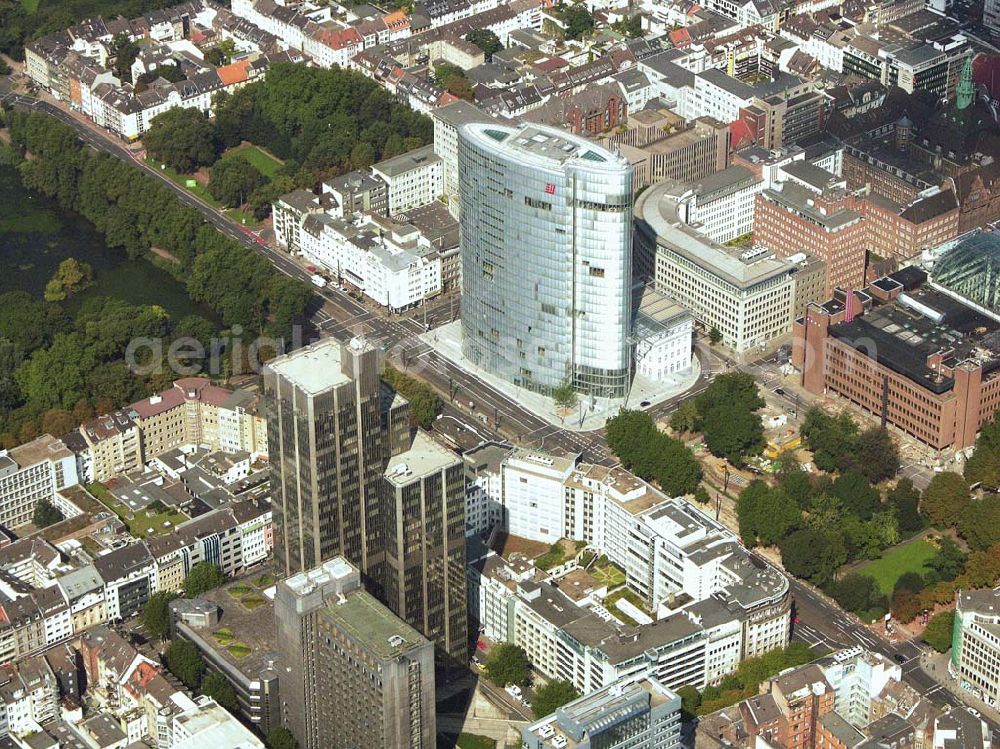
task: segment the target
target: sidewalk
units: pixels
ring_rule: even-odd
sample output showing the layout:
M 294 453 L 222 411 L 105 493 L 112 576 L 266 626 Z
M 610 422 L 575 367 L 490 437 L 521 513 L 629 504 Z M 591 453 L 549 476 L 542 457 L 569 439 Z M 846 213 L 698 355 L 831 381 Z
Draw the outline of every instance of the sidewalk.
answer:
M 949 672 L 948 668 L 951 652 L 950 650 L 945 653 L 923 653 L 920 658 L 920 669 L 943 689 L 947 690 L 966 706 L 979 711 L 984 718 L 996 724 L 1000 724 L 1000 711 L 990 706 L 959 686 L 958 682 Z
M 487 383 L 551 424 L 567 430 L 585 432 L 603 428 L 608 418 L 616 414 L 623 405 L 631 408 L 650 407 L 689 390 L 697 383 L 701 373 L 700 363 L 697 357 L 692 357 L 692 368 L 685 373 L 674 375 L 662 382 L 653 382 L 639 375 L 634 376 L 632 388 L 627 399 L 596 398 L 580 395 L 577 406 L 570 409 L 558 408 L 551 398 L 527 390 L 488 373 L 465 358 L 461 351 L 461 321 L 455 321 L 418 336 L 440 355 L 467 373 Z

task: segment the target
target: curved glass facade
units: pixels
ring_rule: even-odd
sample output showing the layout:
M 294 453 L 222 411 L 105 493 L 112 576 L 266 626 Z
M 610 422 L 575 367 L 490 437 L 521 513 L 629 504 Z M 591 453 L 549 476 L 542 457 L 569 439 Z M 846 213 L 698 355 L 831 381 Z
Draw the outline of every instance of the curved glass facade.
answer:
M 460 129 L 458 155 L 461 228 L 463 352 L 477 366 L 523 387 L 546 394 L 568 380 L 580 391 L 613 398 L 625 394 L 629 375 L 629 344 L 631 269 L 632 169 L 628 162 L 584 139 L 553 128 L 534 125 L 469 124 Z
M 989 232 L 979 232 L 961 241 L 942 256 L 934 268 L 933 275 L 934 282 L 995 313 L 1000 312 L 1000 235 Z

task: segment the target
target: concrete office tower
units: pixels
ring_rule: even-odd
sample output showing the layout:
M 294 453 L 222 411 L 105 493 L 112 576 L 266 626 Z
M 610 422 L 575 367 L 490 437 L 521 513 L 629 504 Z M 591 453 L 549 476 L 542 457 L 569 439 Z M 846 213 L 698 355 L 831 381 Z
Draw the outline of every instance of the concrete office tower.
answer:
M 294 734 L 301 749 L 353 749 L 360 747 L 431 749 L 435 746 L 434 656 L 432 643 L 398 618 L 361 587 L 359 571 L 340 556 L 310 570 L 298 573 L 276 585 L 275 618 L 280 660 L 285 669 L 281 677 L 281 696 L 286 727 Z
M 279 569 L 288 575 L 315 567 L 321 562 L 341 554 L 358 566 L 377 589 L 384 579 L 383 474 L 391 454 L 404 450 L 408 440 L 408 403 L 403 398 L 384 399 L 380 380 L 381 362 L 378 350 L 358 338 L 345 345 L 333 339 L 327 339 L 269 362 L 264 371 L 264 389 L 268 415 L 268 436 L 272 470 L 272 500 L 274 517 L 275 557 Z
M 471 123 L 459 127 L 458 167 L 461 200 L 462 318 L 464 356 L 478 366 L 521 387 L 547 394 L 567 380 L 580 391 L 602 396 L 624 396 L 629 378 L 632 200 L 632 167 L 623 159 L 583 138 L 547 126 Z

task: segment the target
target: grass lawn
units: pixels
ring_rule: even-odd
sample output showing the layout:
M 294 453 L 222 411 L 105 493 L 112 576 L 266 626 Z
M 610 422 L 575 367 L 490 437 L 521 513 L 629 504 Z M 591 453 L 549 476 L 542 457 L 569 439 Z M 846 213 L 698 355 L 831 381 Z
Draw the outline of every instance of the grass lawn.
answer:
M 222 158 L 224 159 L 239 156 L 245 159 L 261 172 L 269 180 L 273 179 L 277 172 L 282 166 L 282 162 L 271 156 L 255 145 L 248 145 L 235 148 L 228 151 Z
M 20 0 L 20 3 L 25 12 L 31 15 L 36 13 L 40 3 L 40 0 Z
M 266 599 L 256 593 L 252 593 L 240 599 L 240 603 L 246 608 L 251 611 L 264 604 Z
M 456 746 L 460 749 L 494 749 L 497 743 L 491 738 L 474 734 L 462 733 L 458 738 Z
M 238 599 L 253 592 L 250 587 L 242 583 L 238 583 L 227 588 L 227 593 L 231 596 Z
M 140 510 L 131 516 L 129 510 L 114 498 L 107 488 L 100 484 L 89 484 L 86 489 L 104 505 L 118 516 L 125 524 L 131 534 L 140 538 L 149 535 L 172 533 L 177 525 L 186 521 L 188 517 L 179 512 L 168 509 L 162 512 L 151 512 L 147 510 Z
M 233 657 L 239 659 L 247 656 L 253 651 L 247 645 L 241 642 L 237 642 L 228 646 L 227 650 Z
M 625 573 L 618 567 L 612 563 L 608 562 L 602 565 L 600 560 L 592 566 L 590 572 L 602 585 L 606 585 L 609 590 L 625 583 L 626 579 Z
M 630 616 L 617 607 L 616 602 L 621 599 L 627 600 L 637 608 L 651 618 L 656 619 L 649 610 L 647 604 L 643 601 L 639 595 L 629 588 L 622 587 L 618 590 L 610 594 L 602 601 L 602 605 L 615 617 L 626 624 L 632 626 L 637 626 L 638 623 Z
M 269 573 L 264 573 L 251 581 L 254 586 L 261 589 L 269 587 L 275 583 L 275 579 L 273 575 Z
M 227 628 L 224 627 L 212 633 L 213 638 L 221 645 L 226 645 L 233 642 L 234 637 L 231 631 Z
M 895 548 L 888 551 L 879 559 L 871 562 L 858 569 L 859 573 L 867 575 L 875 579 L 883 593 L 890 595 L 896 582 L 904 573 L 912 571 L 923 575 L 927 570 L 924 564 L 936 554 L 935 546 L 924 540 L 918 540 Z
M 259 223 L 250 212 L 234 209 L 224 209 L 222 204 L 211 195 L 206 187 L 189 175 L 184 175 L 177 172 L 168 167 L 162 168 L 162 164 L 152 157 L 147 156 L 145 160 L 148 165 L 158 170 L 172 181 L 179 185 L 206 203 L 219 210 L 224 210 L 227 216 L 250 228 L 257 228 Z M 194 186 L 188 185 L 189 180 Z

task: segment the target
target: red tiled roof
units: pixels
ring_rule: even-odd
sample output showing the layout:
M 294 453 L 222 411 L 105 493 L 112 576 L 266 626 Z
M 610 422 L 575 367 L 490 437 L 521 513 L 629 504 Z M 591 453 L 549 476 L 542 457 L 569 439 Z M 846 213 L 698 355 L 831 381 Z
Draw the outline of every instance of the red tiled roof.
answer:
M 549 73 L 566 67 L 570 64 L 564 58 L 556 56 L 546 60 L 540 61 L 534 64 L 534 67 L 544 73 Z
M 670 31 L 668 35 L 670 40 L 674 45 L 676 47 L 683 47 L 691 44 L 691 38 L 689 33 L 685 27 L 677 30 Z
M 140 418 L 149 418 L 177 407 L 181 405 L 185 399 L 182 391 L 175 389 L 171 389 L 138 402 L 131 404 L 131 408 L 138 414 Z
M 244 60 L 224 66 L 220 67 L 216 71 L 224 86 L 228 86 L 247 81 L 249 77 L 248 73 L 250 64 L 248 60 Z

